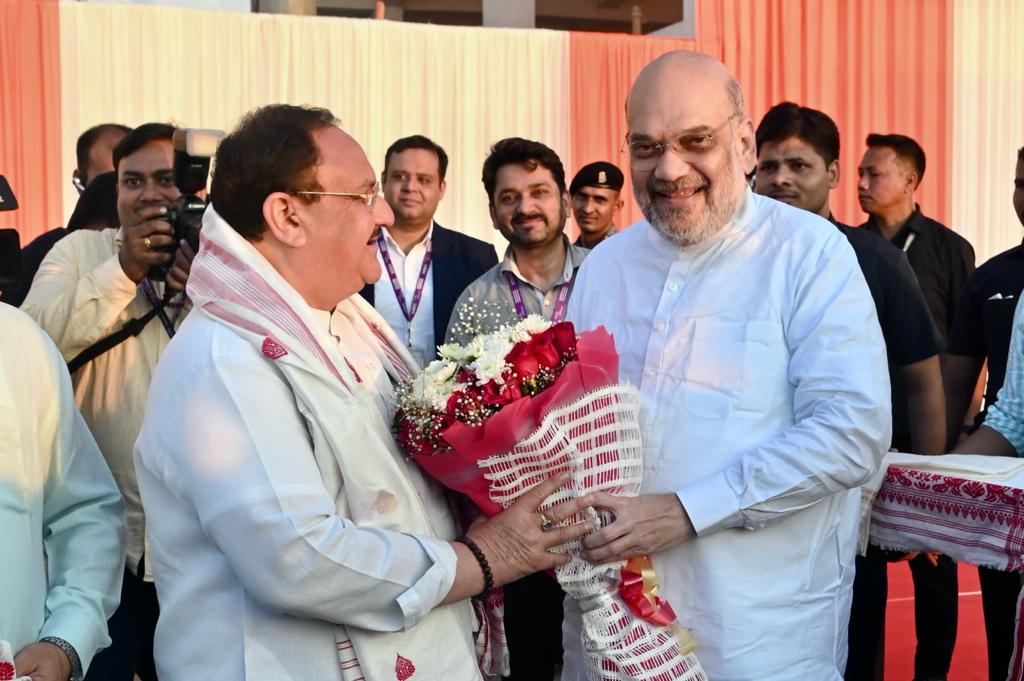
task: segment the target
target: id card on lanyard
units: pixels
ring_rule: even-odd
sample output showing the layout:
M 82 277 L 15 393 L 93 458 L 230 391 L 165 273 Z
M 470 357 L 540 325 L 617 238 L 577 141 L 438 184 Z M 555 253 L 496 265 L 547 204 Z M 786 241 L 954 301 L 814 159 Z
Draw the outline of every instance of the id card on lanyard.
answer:
M 569 281 L 559 285 L 555 306 L 550 317 L 551 322 L 558 323 L 564 320 L 567 309 L 567 302 L 573 286 L 576 273 L 574 270 L 572 277 Z M 514 274 L 508 271 L 504 272 L 517 314 L 521 319 L 525 319 L 528 315 L 519 284 Z
M 407 321 L 407 347 L 421 365 L 425 365 L 425 357 L 420 353 L 414 351 L 412 343 L 412 322 L 419 308 L 432 259 L 432 243 L 428 241 L 412 299 L 411 305 L 407 304 L 401 284 L 398 278 L 396 269 L 390 257 L 383 233 L 377 238 L 377 244 L 395 295 L 403 315 Z

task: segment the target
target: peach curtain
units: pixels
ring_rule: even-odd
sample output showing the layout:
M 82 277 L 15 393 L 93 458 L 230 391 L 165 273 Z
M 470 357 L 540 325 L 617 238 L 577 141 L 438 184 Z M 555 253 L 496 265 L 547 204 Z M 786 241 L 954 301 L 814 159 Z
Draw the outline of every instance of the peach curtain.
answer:
M 21 206 L 17 211 L 0 213 L 0 228 L 18 228 L 23 245 L 39 234 L 64 223 L 60 201 L 52 198 L 61 182 L 60 89 L 60 51 L 59 8 L 56 0 L 0 0 L 0 171 L 8 180 Z
M 1024 4 L 1018 0 L 957 0 L 955 7 L 952 126 L 952 186 L 953 222 L 974 245 L 979 264 L 993 255 L 1021 243 L 1021 225 L 1013 210 L 1011 197 L 1018 149 L 1024 146 L 1024 51 L 1021 47 L 1021 36 L 1024 31 Z
M 634 38 L 613 35 L 571 34 L 573 170 L 596 157 L 626 163 L 620 152 L 624 129 L 623 114 L 624 98 L 637 72 L 648 60 L 666 51 L 680 48 L 695 49 L 723 60 L 741 84 L 754 125 L 770 106 L 787 99 L 825 111 L 835 119 L 842 134 L 842 182 L 831 203 L 838 218 L 855 225 L 865 219 L 856 202 L 856 170 L 868 132 L 902 132 L 920 141 L 928 157 L 928 168 L 918 196 L 924 211 L 942 222 L 950 217 L 951 0 L 727 0 L 697 0 L 696 39 Z M 640 213 L 629 204 L 627 216 L 635 217 Z

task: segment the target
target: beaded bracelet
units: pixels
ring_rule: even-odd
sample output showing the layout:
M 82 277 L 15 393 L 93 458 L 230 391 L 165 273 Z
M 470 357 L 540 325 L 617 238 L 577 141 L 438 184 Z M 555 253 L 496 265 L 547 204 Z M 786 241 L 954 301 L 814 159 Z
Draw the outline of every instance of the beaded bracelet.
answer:
M 493 575 L 488 562 L 483 552 L 475 542 L 467 536 L 460 536 L 454 540 L 463 544 L 470 550 L 478 562 L 482 571 L 484 579 L 484 587 L 481 593 L 476 596 L 477 598 L 486 596 L 494 587 Z

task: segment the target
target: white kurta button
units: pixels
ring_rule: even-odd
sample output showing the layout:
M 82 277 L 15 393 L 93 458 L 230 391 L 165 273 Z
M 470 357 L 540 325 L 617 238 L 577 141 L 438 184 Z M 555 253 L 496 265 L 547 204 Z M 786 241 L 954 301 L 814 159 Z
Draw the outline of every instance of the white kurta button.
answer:
M 656 331 L 661 332 L 665 330 L 666 326 L 665 322 L 661 321 L 660 321 L 656 323 L 655 322 L 654 328 Z
M 677 291 L 679 287 L 677 283 L 673 282 L 670 282 L 668 286 L 669 291 L 673 292 Z
M 648 377 L 653 377 L 655 374 L 654 370 L 648 368 L 645 372 L 645 376 Z

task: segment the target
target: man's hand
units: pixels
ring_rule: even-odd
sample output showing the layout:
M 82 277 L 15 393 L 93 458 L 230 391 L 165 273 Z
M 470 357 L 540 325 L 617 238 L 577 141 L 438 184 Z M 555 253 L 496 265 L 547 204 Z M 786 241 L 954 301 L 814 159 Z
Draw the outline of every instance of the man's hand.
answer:
M 118 257 L 123 271 L 133 282 L 138 283 L 146 276 L 151 266 L 170 263 L 174 257 L 171 253 L 160 251 L 156 249 L 174 246 L 173 227 L 164 220 L 154 219 L 168 212 L 165 206 L 147 206 L 138 210 L 137 214 L 143 221 L 131 226 L 123 226 L 124 237 Z
M 71 663 L 66 653 L 60 647 L 48 642 L 36 642 L 25 647 L 15 655 L 14 663 L 18 674 L 25 676 L 30 676 L 33 681 L 68 681 L 71 674 Z
M 169 270 L 166 279 L 166 283 L 169 288 L 177 291 L 181 291 L 185 290 L 190 271 L 191 263 L 195 256 L 195 253 L 187 241 L 183 239 L 179 242 L 179 247 L 175 254 L 173 264 Z
M 538 510 L 548 496 L 554 493 L 570 478 L 567 474 L 552 478 L 531 488 L 515 503 L 503 512 L 484 522 L 474 524 L 467 534 L 482 550 L 491 568 L 495 585 L 507 584 L 529 574 L 562 565 L 570 561 L 567 554 L 549 552 L 554 548 L 582 536 L 594 529 L 588 521 L 562 527 L 561 524 L 594 503 L 589 495 L 558 504 L 542 513 Z M 554 527 L 546 532 L 542 529 L 545 516 Z
M 635 497 L 620 497 L 601 492 L 591 494 L 594 506 L 611 511 L 616 518 L 613 522 L 583 539 L 584 558 L 595 564 L 605 563 L 658 553 L 694 537 L 696 532 L 684 508 L 675 494 L 644 495 Z

